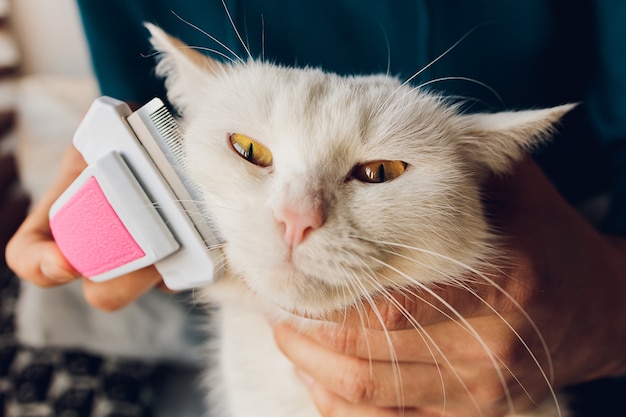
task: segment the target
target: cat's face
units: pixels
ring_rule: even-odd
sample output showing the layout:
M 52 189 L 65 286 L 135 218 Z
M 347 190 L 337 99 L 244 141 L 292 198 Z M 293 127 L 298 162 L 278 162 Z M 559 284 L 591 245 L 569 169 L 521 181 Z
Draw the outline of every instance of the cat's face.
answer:
M 158 70 L 167 77 L 169 98 L 182 112 L 189 171 L 204 190 L 209 210 L 223 240 L 230 270 L 259 295 L 288 310 L 316 314 L 348 306 L 385 288 L 461 279 L 465 271 L 488 258 L 492 236 L 482 214 L 479 190 L 480 180 L 487 171 L 505 171 L 522 153 L 520 148 L 534 144 L 567 109 L 488 115 L 462 116 L 438 97 L 421 92 L 388 77 L 343 77 L 310 69 L 293 69 L 252 62 L 228 66 L 210 60 L 177 44 L 156 28 L 151 28 L 154 46 L 164 54 Z

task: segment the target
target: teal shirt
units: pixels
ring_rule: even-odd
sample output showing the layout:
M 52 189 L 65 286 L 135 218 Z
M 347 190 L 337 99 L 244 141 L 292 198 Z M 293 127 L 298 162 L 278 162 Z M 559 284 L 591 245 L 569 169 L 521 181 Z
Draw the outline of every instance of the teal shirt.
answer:
M 477 99 L 469 111 L 513 109 L 549 106 L 571 102 L 583 102 L 581 106 L 566 117 L 555 140 L 535 155 L 538 162 L 568 200 L 574 205 L 607 192 L 613 198 L 610 214 L 603 226 L 606 230 L 626 236 L 626 1 L 526 0 L 520 1 L 484 0 L 463 1 L 456 0 L 227 0 L 226 4 L 235 24 L 253 57 L 288 65 L 313 66 L 344 74 L 390 73 L 406 79 L 435 60 L 458 41 L 464 39 L 415 79 L 414 84 L 438 80 L 429 86 L 450 95 Z M 226 50 L 193 26 L 197 26 L 225 44 L 244 59 L 248 55 L 235 33 L 220 0 L 78 0 L 102 93 L 122 99 L 141 103 L 164 94 L 162 83 L 153 76 L 154 61 L 142 22 L 153 22 L 190 45 L 213 49 L 229 55 Z

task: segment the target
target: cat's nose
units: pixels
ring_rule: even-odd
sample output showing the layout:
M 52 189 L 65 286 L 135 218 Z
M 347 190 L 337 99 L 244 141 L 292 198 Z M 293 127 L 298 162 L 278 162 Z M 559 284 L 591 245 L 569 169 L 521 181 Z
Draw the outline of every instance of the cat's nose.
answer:
M 277 222 L 284 230 L 284 241 L 292 251 L 303 242 L 310 233 L 316 229 L 320 228 L 325 222 L 323 209 L 319 208 L 314 208 L 302 210 L 294 210 L 288 207 L 284 207 L 279 209 L 275 210 L 274 215 Z

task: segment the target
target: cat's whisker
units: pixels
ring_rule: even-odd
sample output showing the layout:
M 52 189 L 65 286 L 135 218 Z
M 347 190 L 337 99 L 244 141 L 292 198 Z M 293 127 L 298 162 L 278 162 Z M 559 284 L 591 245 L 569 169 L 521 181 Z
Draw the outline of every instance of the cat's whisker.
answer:
M 386 72 L 385 73 L 386 76 L 390 76 L 391 70 L 391 47 L 389 38 L 387 33 L 384 27 L 379 22 L 379 25 L 382 31 L 384 36 L 387 54 Z
M 445 97 L 453 103 L 459 104 L 463 107 L 468 109 L 475 104 L 479 104 L 486 108 L 492 108 L 493 106 L 484 100 L 475 97 L 460 95 L 448 95 Z
M 526 387 L 518 377 L 513 371 L 501 358 L 497 357 L 497 358 L 501 365 L 516 382 L 518 387 L 523 391 L 526 396 L 533 404 L 537 405 L 538 403 L 534 400 L 532 395 Z
M 366 312 L 365 301 L 374 308 L 371 298 L 362 296 L 362 294 L 367 294 L 367 292 L 363 287 L 360 276 L 358 276 L 354 273 L 348 273 L 348 271 L 344 271 L 344 276 L 346 276 L 348 280 L 345 285 L 341 287 L 342 292 L 344 297 L 344 301 L 343 305 L 350 306 L 356 311 L 360 321 L 362 333 L 367 336 L 367 332 L 370 327 L 369 316 Z M 370 365 L 370 372 L 372 372 L 373 361 L 373 357 L 369 340 L 366 336 L 365 338 L 366 348 L 368 353 L 368 357 Z M 343 308 L 343 321 L 340 323 L 341 327 L 345 327 L 347 319 L 348 308 Z M 353 255 L 350 253 L 345 253 L 348 255 Z M 347 294 L 348 291 L 350 295 Z
M 348 271 L 342 268 L 342 272 L 344 276 L 346 276 L 349 281 L 345 284 L 347 285 L 340 286 L 343 303 L 340 305 L 347 306 L 352 304 L 357 299 L 357 303 L 354 307 L 358 311 L 361 304 L 353 291 L 352 281 L 353 277 Z M 344 308 L 342 311 L 343 315 L 343 320 L 339 323 L 342 327 L 346 325 L 347 319 L 348 309 Z M 323 320 L 328 320 L 328 318 L 322 317 Z
M 363 298 L 360 294 L 367 294 L 368 292 L 363 287 L 361 280 L 361 276 L 356 274 L 356 272 L 354 272 L 345 275 L 350 278 L 350 283 L 357 288 L 351 291 L 353 300 L 356 299 L 357 301 L 356 305 L 358 306 L 357 310 L 361 324 L 362 330 L 365 335 L 367 334 L 367 329 L 371 328 L 370 318 L 366 311 L 365 301 L 373 308 L 376 306 L 371 302 L 369 298 L 365 300 Z M 376 273 L 359 258 L 354 254 L 347 252 L 346 254 L 358 262 L 362 263 L 366 272 L 363 275 L 368 281 L 375 282 Z M 371 350 L 371 346 L 367 337 L 365 337 L 366 345 L 370 362 L 372 357 Z M 345 305 L 349 305 L 354 302 L 345 304 Z
M 225 44 L 209 33 L 198 26 L 188 21 L 173 11 L 171 13 L 184 23 L 206 36 L 213 41 L 223 48 L 235 58 L 236 60 L 245 65 L 245 61 L 241 57 Z
M 499 102 L 504 105 L 504 102 L 502 98 L 495 89 L 484 83 L 480 81 L 469 77 L 457 76 L 448 76 L 446 77 L 441 77 L 431 80 L 422 83 L 414 87 L 413 90 L 418 90 L 426 86 L 440 82 L 447 81 L 465 81 L 473 83 L 485 88 L 496 97 Z
M 402 388 L 402 378 L 399 366 L 398 358 L 389 333 L 385 326 L 385 321 L 377 307 L 374 299 L 363 285 L 361 281 L 355 275 L 355 278 L 352 282 L 358 286 L 359 293 L 362 294 L 364 299 L 371 307 L 377 320 L 380 324 L 386 339 L 393 368 L 394 381 L 396 385 L 396 392 L 398 396 L 397 400 L 402 409 L 405 404 L 404 391 Z M 370 376 L 373 377 L 373 371 L 371 359 L 371 350 L 370 352 Z M 371 280 L 375 282 L 373 276 Z
M 455 322 L 463 324 L 463 327 L 470 332 L 486 354 L 489 361 L 490 361 L 504 391 L 509 409 L 513 414 L 515 409 L 513 403 L 512 398 L 509 391 L 502 371 L 498 365 L 497 359 L 489 347 L 486 343 L 465 317 L 461 314 L 447 301 L 425 285 L 389 264 L 376 258 L 372 258 L 375 262 L 379 262 L 381 266 L 387 268 L 403 277 L 426 292 L 449 310 L 456 319 Z
M 478 411 L 482 414 L 475 399 L 467 386 L 447 357 L 417 320 L 394 298 L 388 298 L 392 303 L 414 327 L 418 326 L 423 331 L 424 335 L 420 334 L 423 340 L 425 335 L 439 353 L 452 372 L 468 394 Z M 417 293 L 406 287 L 403 291 L 437 311 L 449 320 L 456 323 L 473 337 L 476 338 L 476 334 L 471 331 L 472 329 L 459 322 L 458 313 L 455 309 L 451 308 L 452 315 L 424 298 Z M 414 286 L 421 289 L 426 292 L 431 293 L 432 290 L 419 281 L 411 279 Z M 420 262 L 421 265 L 431 269 L 435 269 L 434 267 Z M 443 272 L 436 270 L 440 275 L 445 276 Z M 431 349 L 427 346 L 433 357 L 435 357 Z M 435 363 L 439 370 L 439 365 L 436 361 Z M 506 368 L 510 374 L 510 369 Z M 480 338 L 479 342 L 483 341 Z M 516 380 L 518 379 L 513 376 Z
M 367 336 L 368 329 L 370 328 L 370 321 L 369 315 L 366 314 L 367 308 L 366 303 L 371 305 L 370 299 L 366 298 L 360 297 L 358 303 L 357 311 L 359 318 L 362 333 Z M 368 338 L 365 337 L 366 344 L 366 348 L 368 353 L 368 357 L 370 364 L 370 373 L 372 369 L 373 357 L 370 343 Z M 358 288 L 360 280 L 356 275 L 352 275 L 352 282 L 354 286 Z
M 235 24 L 227 5 L 226 4 L 225 0 L 221 0 L 224 9 L 227 15 L 227 17 L 234 32 L 240 43 L 246 52 L 248 56 L 249 59 L 254 63 L 254 59 L 247 44 L 244 41 L 240 33 Z
M 265 15 L 261 14 L 261 49 L 262 51 L 261 56 L 262 62 L 265 62 L 265 45 L 266 41 L 265 36 L 265 23 L 264 16 Z
M 442 415 L 445 415 L 446 403 L 446 394 L 445 383 L 440 363 L 436 359 L 435 352 L 439 355 L 452 373 L 459 382 L 470 398 L 480 415 L 482 414 L 477 402 L 466 383 L 445 354 L 423 326 L 408 311 L 398 300 L 394 298 L 382 284 L 374 279 L 374 282 L 379 289 L 379 293 L 397 309 L 403 315 L 416 331 L 424 343 L 430 354 L 433 359 L 433 362 L 439 374 L 442 386 L 443 402 L 444 400 Z M 438 311 L 452 321 L 459 322 L 455 318 L 416 293 L 408 290 L 410 295 L 430 306 Z M 468 331 L 464 326 L 461 327 Z M 420 289 L 423 286 L 419 285 Z
M 470 288 L 461 280 L 454 281 L 455 284 L 466 290 L 479 300 L 498 317 L 499 317 L 515 336 L 522 345 L 536 366 L 544 380 L 557 409 L 559 417 L 561 412 L 557 398 L 552 383 L 554 373 L 552 360 L 548 346 L 540 330 L 534 321 L 525 310 L 509 293 L 486 274 L 447 256 L 428 250 L 398 243 L 388 242 L 374 241 L 375 243 L 403 248 L 404 249 L 414 250 L 444 259 L 465 269 L 495 288 L 510 301 L 515 308 L 521 313 L 532 328 L 541 344 L 548 363 L 548 373 L 547 373 L 530 347 L 515 328 L 492 306 L 476 292 Z M 417 261 L 412 258 L 401 255 L 396 253 L 395 255 L 410 260 Z M 400 274 L 408 279 L 411 279 L 405 273 Z M 419 281 L 413 280 L 417 285 Z
M 384 242 L 377 242 L 379 243 L 418 251 L 444 259 L 465 269 L 481 279 L 504 295 L 524 317 L 537 335 L 539 339 L 547 359 L 548 363 L 550 377 L 544 374 L 546 381 L 551 385 L 550 381 L 553 379 L 553 365 L 547 344 L 534 320 L 530 317 L 524 308 L 502 287 L 485 273 L 439 253 L 398 243 Z M 515 330 L 487 301 L 482 298 L 473 290 L 465 284 L 466 280 L 461 280 L 456 283 L 474 295 L 494 313 L 504 321 L 515 334 L 518 339 L 523 343 L 525 347 L 533 357 L 537 366 L 543 371 L 543 368 L 522 338 Z M 405 257 L 410 260 L 413 258 Z
M 477 30 L 485 24 L 479 24 L 467 32 L 452 45 L 439 55 L 432 60 L 427 64 L 404 81 L 390 94 L 383 104 L 383 108 L 384 107 L 389 104 L 389 100 L 392 100 L 399 91 L 434 65 L 446 56 L 467 38 L 471 35 Z
M 419 300 L 432 308 L 452 322 L 459 322 L 455 319 L 451 315 L 422 297 L 417 293 L 409 289 L 405 289 L 406 293 Z M 496 355 L 496 358 L 504 369 L 514 378 L 520 387 L 534 404 L 535 402 L 529 392 L 516 375 L 503 360 Z M 387 250 L 390 253 L 413 261 L 417 263 L 421 266 L 434 271 L 442 276 L 445 276 L 442 271 L 437 270 L 432 266 L 414 259 L 411 259 L 405 256 L 400 255 L 395 252 Z M 456 282 L 455 284 L 469 290 L 469 287 L 462 284 L 462 282 Z M 471 333 L 465 326 L 461 325 L 459 326 L 471 335 Z M 503 322 L 508 324 L 504 318 L 500 316 Z M 422 286 L 418 281 L 416 284 L 420 284 L 419 287 L 422 288 Z M 474 292 L 471 293 L 480 299 Z M 485 304 L 487 302 L 481 299 Z
M 197 46 L 189 46 L 189 49 L 193 49 L 199 51 L 208 52 L 221 57 L 227 60 L 231 63 L 233 64 L 237 62 L 237 60 L 223 52 L 217 50 L 213 48 Z M 178 48 L 183 50 L 183 47 Z
M 537 358 L 528 345 L 521 336 L 510 323 L 485 300 L 482 298 L 468 286 L 463 286 L 467 291 L 473 295 L 489 308 L 494 314 L 502 320 L 524 347 L 539 370 L 550 391 L 552 391 L 553 399 L 557 408 L 559 407 L 555 392 L 553 392 L 552 384 L 546 375 L 544 370 Z M 508 365 L 504 361 L 499 358 L 497 358 L 501 364 L 515 380 L 520 388 L 523 390 L 529 400 L 536 406 L 537 402 Z M 549 355 L 548 357 L 549 367 L 549 372 L 552 372 L 552 361 Z M 539 338 L 543 338 L 541 334 L 538 334 Z
M 403 85 L 406 85 L 412 81 L 426 71 L 435 64 L 446 56 L 459 45 L 467 38 L 484 25 L 485 24 L 479 24 L 467 32 L 452 45 L 422 68 L 419 70 L 406 80 L 404 81 Z
M 216 263 L 215 267 L 217 270 L 221 270 L 221 269 L 226 267 L 227 263 L 227 259 L 225 255 L 224 255 L 222 251 L 221 250 L 219 255 L 216 260 L 215 258 Z M 212 248 L 207 248 L 206 251 L 210 251 L 213 252 L 222 248 L 218 247 L 210 247 Z
M 543 377 L 552 390 L 552 382 L 554 379 L 554 373 L 553 362 L 546 341 L 537 325 L 522 306 L 513 298 L 514 297 L 492 279 L 483 274 L 482 279 L 495 288 L 508 299 L 525 318 L 536 334 L 541 344 L 548 363 L 548 374 L 545 373 L 543 368 L 536 357 L 531 351 L 530 348 L 517 332 L 516 335 L 524 345 L 531 355 L 533 360 L 541 372 Z M 497 312 L 490 304 L 480 298 L 479 299 L 496 314 Z M 556 401 L 556 395 L 553 390 L 552 393 Z M 515 330 L 511 327 L 513 331 Z
M 378 280 L 376 272 L 362 260 L 357 258 L 363 263 L 363 267 L 369 272 L 362 276 L 354 274 L 350 275 L 350 282 L 356 281 L 359 287 L 358 292 L 361 294 L 370 294 L 371 292 L 366 290 L 361 282 L 365 278 L 372 288 L 376 289 L 376 293 L 395 306 L 413 327 L 423 341 L 432 358 L 436 358 L 433 347 L 442 358 L 453 374 L 467 392 L 479 413 L 482 415 L 476 401 L 463 380 L 444 353 L 424 328 L 389 292 Z M 442 385 L 443 405 L 442 415 L 445 414 L 446 404 L 447 402 L 445 384 L 440 364 L 435 360 L 434 361 Z M 371 296 L 367 296 L 366 300 L 376 315 L 379 322 L 382 318 L 374 300 Z M 382 321 L 380 326 L 383 328 L 388 341 L 391 356 L 396 358 L 394 348 L 387 330 Z M 430 305 L 452 320 L 455 320 L 449 314 L 443 311 L 417 294 L 413 294 L 416 298 Z M 401 377 L 399 363 L 393 362 L 397 369 L 397 373 L 400 378 L 396 383 L 401 385 Z M 365 326 L 364 319 L 360 314 L 361 325 Z M 368 351 L 371 359 L 371 354 L 369 342 L 367 342 Z M 404 404 L 404 394 L 402 391 L 401 404 Z M 366 333 L 370 325 L 362 329 Z M 363 298 L 359 298 L 359 303 L 361 303 Z M 370 315 L 365 315 L 368 321 Z

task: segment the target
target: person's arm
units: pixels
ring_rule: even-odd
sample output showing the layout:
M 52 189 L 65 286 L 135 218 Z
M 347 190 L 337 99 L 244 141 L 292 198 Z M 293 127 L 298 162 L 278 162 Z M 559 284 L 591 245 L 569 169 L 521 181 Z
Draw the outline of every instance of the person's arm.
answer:
M 551 396 L 550 389 L 603 377 L 626 375 L 626 240 L 616 237 L 601 235 L 590 226 L 561 198 L 534 164 L 526 162 L 509 178 L 493 180 L 488 192 L 492 199 L 489 204 L 494 223 L 504 233 L 508 256 L 501 269 L 489 271 L 489 275 L 504 291 L 485 284 L 471 285 L 477 295 L 458 288 L 441 288 L 436 291 L 467 320 L 462 325 L 446 306 L 429 295 L 396 295 L 408 313 L 408 318 L 383 299 L 376 307 L 381 313 L 380 319 L 369 306 L 361 310 L 368 318 L 362 319 L 357 311 L 337 315 L 337 326 L 311 330 L 303 334 L 286 325 L 278 325 L 275 330 L 276 342 L 308 383 L 313 399 L 323 416 L 393 416 L 402 405 L 407 408 L 405 415 L 442 415 L 442 409 L 454 416 L 502 416 L 508 413 L 511 404 L 519 411 Z M 449 318 L 429 306 L 427 301 L 440 308 Z M 545 354 L 542 338 L 550 355 L 550 361 Z M 540 333 L 530 324 L 530 316 Z M 470 324 L 476 333 L 466 330 Z

